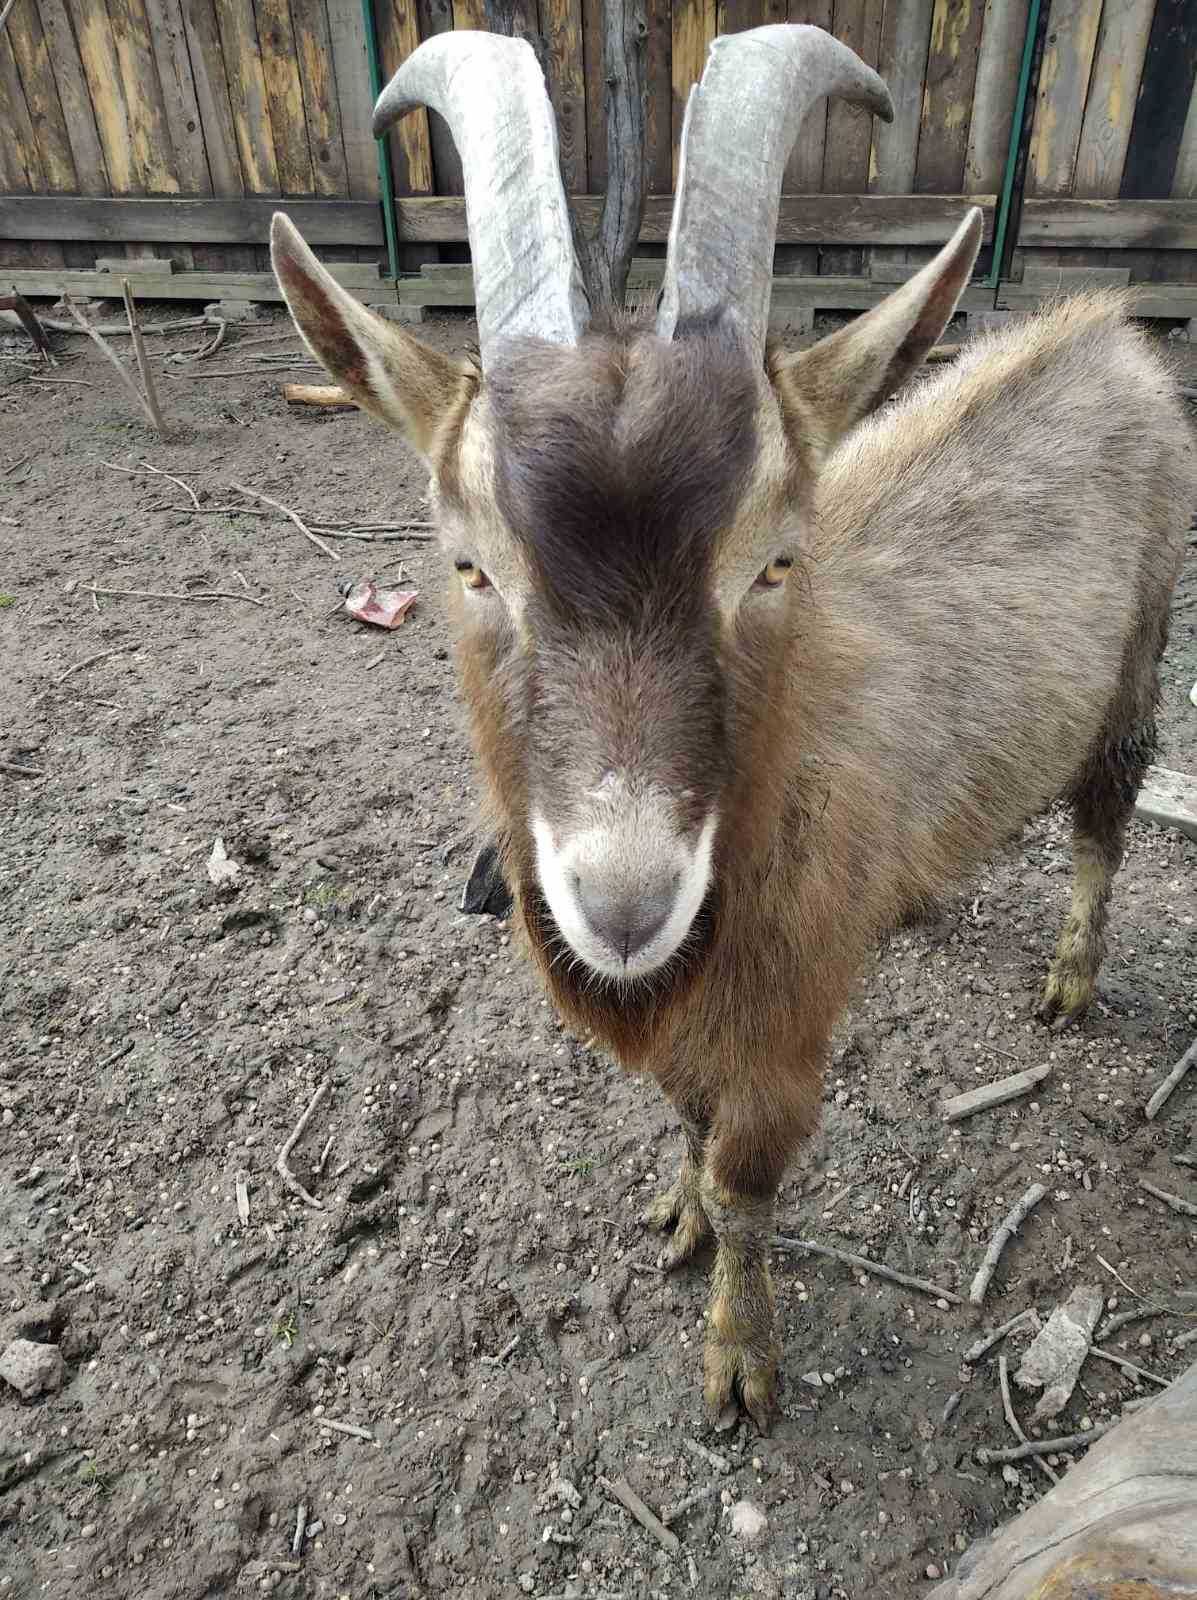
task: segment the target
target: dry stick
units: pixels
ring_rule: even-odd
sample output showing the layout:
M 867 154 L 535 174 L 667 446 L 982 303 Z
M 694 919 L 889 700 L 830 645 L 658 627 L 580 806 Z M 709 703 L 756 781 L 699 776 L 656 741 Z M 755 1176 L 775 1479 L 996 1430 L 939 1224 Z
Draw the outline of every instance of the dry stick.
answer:
M 308 1205 L 315 1209 L 324 1209 L 322 1201 L 313 1197 L 295 1177 L 287 1164 L 287 1158 L 304 1131 L 314 1112 L 330 1086 L 330 1081 L 326 1078 L 321 1084 L 282 1149 L 276 1161 L 276 1171 L 291 1190 Z
M 972 1305 L 981 1305 L 1003 1250 L 1032 1210 L 1048 1193 L 1046 1186 L 1036 1183 L 1030 1187 L 1003 1221 L 994 1236 L 970 1288 L 969 1300 Z
M 670 1554 L 676 1555 L 681 1550 L 680 1541 L 655 1515 L 623 1478 L 613 1482 L 600 1475 L 597 1481 L 605 1490 L 621 1503 L 638 1522 L 657 1539 Z
M 1117 1420 L 1098 1424 L 1084 1432 L 1044 1440 L 1028 1441 L 1019 1446 L 994 1449 L 981 1448 L 976 1451 L 976 1458 L 981 1465 L 1012 1463 L 1021 1460 L 1057 1452 L 1084 1448 L 1117 1425 Z
M 150 409 L 145 398 L 134 382 L 119 358 L 98 331 L 77 309 L 68 294 L 64 293 L 63 300 L 69 311 L 80 327 L 97 345 L 117 371 L 122 383 L 154 426 L 159 428 L 159 420 Z
M 194 328 L 215 325 L 216 318 L 200 317 L 161 324 L 148 324 L 141 327 L 142 334 L 164 335 L 178 331 L 184 331 Z M 62 319 L 40 316 L 39 320 L 42 328 L 66 334 L 76 334 L 79 330 L 74 323 Z M 92 325 L 96 331 L 107 336 L 127 336 L 130 331 L 126 323 L 101 323 Z M 19 320 L 14 312 L 10 315 L 0 310 L 0 326 L 17 325 Z
M 1103 1359 L 1163 1388 L 1170 1388 L 1170 1380 L 1165 1379 L 1149 1371 L 1122 1357 L 1101 1349 L 1094 1345 L 1089 1345 L 1088 1354 Z
M 695 1440 L 683 1439 L 683 1446 L 697 1457 L 705 1461 L 718 1472 L 725 1476 L 731 1472 L 731 1465 L 726 1457 Z
M 3 29 L 15 4 L 15 0 L 8 0 L 0 12 L 0 30 Z
M 1171 1340 L 1174 1349 L 1178 1350 L 1186 1347 L 1197 1340 L 1197 1328 L 1185 1334 L 1177 1336 Z
M 1014 1412 L 1009 1384 L 1008 1362 L 1004 1353 L 999 1356 L 999 1379 L 1004 1413 L 1009 1426 L 1021 1443 L 1028 1443 L 1027 1438 Z M 1053 1484 L 1058 1484 L 1059 1480 L 1058 1476 L 1048 1464 L 1036 1457 L 1036 1463 Z
M 173 475 L 155 467 L 147 461 L 142 461 L 141 466 L 151 473 L 162 476 L 183 489 L 190 499 L 196 512 L 200 510 L 199 502 L 195 493 L 185 481 Z
M 1172 1314 L 1166 1306 L 1137 1308 L 1109 1317 L 1098 1331 L 1096 1337 L 1102 1340 L 1107 1339 L 1126 1326 L 1134 1322 Z
M 988 1334 L 981 1337 L 963 1353 L 962 1360 L 965 1364 L 975 1365 L 997 1343 L 1028 1321 L 1038 1324 L 1038 1317 L 1034 1308 L 1028 1308 Z
M 313 1419 L 321 1426 L 374 1443 L 375 1439 L 374 1433 L 366 1428 L 321 1416 Z
M 504 1347 L 498 1354 L 491 1356 L 483 1355 L 479 1358 L 480 1364 L 498 1366 L 513 1352 L 520 1342 L 520 1335 L 516 1334 Z
M 927 1280 L 904 1274 L 865 1257 L 807 1240 L 778 1235 L 772 1239 L 772 1249 L 784 1251 L 801 1251 L 823 1256 L 854 1267 L 861 1271 L 936 1298 L 942 1298 L 954 1304 L 965 1304 L 962 1297 Z
M 234 490 L 252 499 L 258 500 L 286 516 L 299 530 L 304 536 L 331 559 L 335 561 L 340 560 L 339 553 L 333 550 L 320 538 L 310 530 L 299 516 L 294 511 L 269 497 L 245 486 L 234 482 L 230 485 Z
M 248 1175 L 243 1171 L 239 1171 L 235 1178 L 235 1188 L 237 1209 L 240 1222 L 243 1227 L 248 1226 L 250 1217 L 248 1182 Z
M 57 366 L 44 331 L 36 314 L 25 297 L 14 290 L 10 295 L 0 297 L 0 308 L 12 312 L 18 319 L 42 359 L 43 364 Z
M 45 777 L 44 769 L 27 767 L 5 760 L 0 760 L 0 770 L 17 777 L 32 778 Z
M 1185 1216 L 1197 1217 L 1197 1205 L 1161 1188 L 1146 1180 L 1139 1180 L 1139 1188 L 1166 1204 L 1172 1211 Z
M 262 607 L 265 603 L 252 596 L 230 591 L 198 591 L 189 593 L 112 589 L 84 585 L 85 591 L 97 596 L 187 601 L 210 601 L 220 599 L 236 600 Z
M 662 1510 L 661 1521 L 666 1525 L 676 1520 L 693 1507 L 714 1496 L 721 1493 L 722 1485 L 716 1482 L 690 1493 L 671 1507 Z
M 145 392 L 145 403 L 160 436 L 165 441 L 169 436 L 162 417 L 134 306 L 129 280 L 125 277 L 122 281 L 122 293 L 135 357 Z
M 1145 1114 L 1148 1121 L 1154 1120 L 1169 1098 L 1187 1074 L 1197 1063 L 1197 1039 L 1195 1039 L 1147 1103 Z
M 297 1509 L 296 1524 L 292 1539 L 291 1552 L 293 1557 L 300 1555 L 307 1518 L 307 1505 L 301 1502 Z
M 76 673 L 114 655 L 140 649 L 142 644 L 138 643 L 132 644 L 126 644 L 101 651 L 74 664 L 65 671 L 56 681 L 56 685 L 61 685 Z

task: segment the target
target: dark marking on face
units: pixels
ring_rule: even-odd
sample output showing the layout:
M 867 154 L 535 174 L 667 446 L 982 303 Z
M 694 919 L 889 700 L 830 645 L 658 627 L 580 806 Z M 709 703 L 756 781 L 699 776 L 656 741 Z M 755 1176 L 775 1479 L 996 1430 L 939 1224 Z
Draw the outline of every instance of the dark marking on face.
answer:
M 346 324 L 339 308 L 319 283 L 286 250 L 276 253 L 275 270 L 306 334 L 327 367 L 336 372 L 344 383 L 351 388 L 369 388 L 362 350 Z
M 679 822 L 697 827 L 725 778 L 724 692 L 710 579 L 716 541 L 733 521 L 755 457 L 758 388 L 750 356 L 733 323 L 715 318 L 683 324 L 669 344 L 646 332 L 587 336 L 575 350 L 537 344 L 519 347 L 487 383 L 495 429 L 497 498 L 500 512 L 527 552 L 535 576 L 528 620 L 535 647 L 525 684 L 538 796 L 554 814 L 567 815 L 578 774 L 597 784 L 607 770 L 627 773 L 679 797 Z

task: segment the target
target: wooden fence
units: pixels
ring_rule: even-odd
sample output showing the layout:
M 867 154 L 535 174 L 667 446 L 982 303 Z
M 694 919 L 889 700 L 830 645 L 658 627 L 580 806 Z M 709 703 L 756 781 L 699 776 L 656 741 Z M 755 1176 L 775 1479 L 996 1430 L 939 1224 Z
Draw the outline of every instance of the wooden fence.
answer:
M 369 131 L 371 96 L 367 33 L 360 0 L 17 0 L 0 39 L 0 272 L 31 292 L 106 255 L 170 258 L 178 294 L 188 273 L 262 273 L 269 214 L 281 197 L 325 258 L 366 267 L 383 259 L 377 152 Z M 990 224 L 1003 187 L 1031 0 L 673 0 L 648 0 L 648 204 L 643 237 L 649 255 L 665 239 L 684 102 L 713 36 L 784 19 L 827 27 L 885 76 L 897 111 L 888 127 L 839 102 L 815 109 L 786 172 L 778 272 L 881 284 L 900 278 L 948 233 L 967 195 L 985 204 Z M 1197 285 L 1197 0 L 1041 0 L 1015 193 L 1006 293 L 1010 303 L 1080 269 L 1144 285 Z M 540 52 L 556 110 L 565 183 L 572 196 L 600 196 L 607 181 L 599 0 L 502 0 L 508 15 Z M 461 169 L 446 128 L 437 116 L 417 111 L 390 135 L 403 268 L 465 260 Z M 486 24 L 486 0 L 373 0 L 381 69 L 388 75 L 423 37 Z

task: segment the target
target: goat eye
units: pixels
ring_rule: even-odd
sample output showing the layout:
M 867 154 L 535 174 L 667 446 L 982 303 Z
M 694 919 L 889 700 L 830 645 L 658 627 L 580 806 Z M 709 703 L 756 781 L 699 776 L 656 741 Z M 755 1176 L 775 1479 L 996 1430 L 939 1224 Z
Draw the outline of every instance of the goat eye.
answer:
M 485 573 L 474 563 L 465 559 L 458 559 L 454 563 L 464 585 L 468 588 L 475 590 L 481 590 L 490 587 L 490 581 Z
M 756 581 L 756 587 L 767 589 L 776 589 L 783 585 L 786 580 L 793 565 L 792 558 L 780 555 L 767 565 L 759 575 Z

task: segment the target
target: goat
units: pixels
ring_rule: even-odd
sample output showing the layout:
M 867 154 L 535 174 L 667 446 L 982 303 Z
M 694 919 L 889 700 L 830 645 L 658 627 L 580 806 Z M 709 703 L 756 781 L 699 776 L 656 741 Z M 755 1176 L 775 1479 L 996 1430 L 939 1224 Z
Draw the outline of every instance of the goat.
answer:
M 680 1174 L 648 1219 L 673 1233 L 664 1260 L 680 1264 L 713 1232 L 716 1247 L 705 1353 L 705 1398 L 716 1414 L 738 1401 L 764 1427 L 775 1401 L 780 1353 L 768 1260 L 776 1190 L 789 1160 L 816 1127 L 828 1036 L 878 938 L 911 910 L 946 895 L 1027 819 L 1063 796 L 1075 816 L 1075 892 L 1039 1009 L 1058 1024 L 1081 1014 L 1094 992 L 1110 890 L 1137 788 L 1153 753 L 1157 670 L 1195 484 L 1188 433 L 1166 373 L 1112 296 L 1085 295 L 972 344 L 955 365 L 885 407 L 947 325 L 977 258 L 983 221 L 973 209 L 938 256 L 874 309 L 805 351 L 767 348 L 768 305 L 782 171 L 809 105 L 831 93 L 892 115 L 884 84 L 842 44 L 810 26 L 771 25 L 717 41 L 686 110 L 677 198 L 655 324 L 589 328 L 543 79 L 525 42 L 457 31 L 421 44 L 378 99 L 375 133 L 420 102 L 446 117 L 462 154 L 480 333 L 480 368 L 436 352 L 360 307 L 319 265 L 283 215 L 272 224 L 273 267 L 306 344 L 359 404 L 399 431 L 426 460 L 450 583 L 456 652 L 494 834 L 527 947 L 564 1017 L 660 1084 L 685 1132 Z

